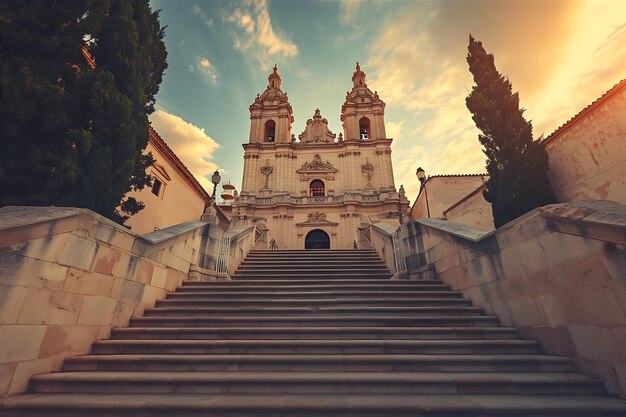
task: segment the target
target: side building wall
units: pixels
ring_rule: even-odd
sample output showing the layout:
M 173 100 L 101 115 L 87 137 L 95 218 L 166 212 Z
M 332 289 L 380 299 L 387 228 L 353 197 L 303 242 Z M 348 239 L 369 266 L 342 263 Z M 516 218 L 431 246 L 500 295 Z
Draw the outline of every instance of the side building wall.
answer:
M 144 153 L 151 152 L 155 160 L 155 164 L 148 169 L 149 175 L 161 183 L 160 190 L 155 194 L 156 190 L 151 187 L 146 187 L 142 190 L 130 192 L 126 195 L 134 197 L 145 204 L 144 209 L 132 216 L 125 224 L 135 232 L 141 234 L 152 232 L 174 225 L 190 221 L 199 221 L 209 200 L 209 196 L 202 188 L 173 153 L 164 143 L 162 139 L 154 137 L 155 132 L 151 130 L 151 138 Z
M 546 146 L 549 156 L 550 170 L 549 174 L 557 199 L 562 202 L 596 199 L 612 200 L 626 205 L 626 80 L 623 81 L 556 131 L 546 139 Z

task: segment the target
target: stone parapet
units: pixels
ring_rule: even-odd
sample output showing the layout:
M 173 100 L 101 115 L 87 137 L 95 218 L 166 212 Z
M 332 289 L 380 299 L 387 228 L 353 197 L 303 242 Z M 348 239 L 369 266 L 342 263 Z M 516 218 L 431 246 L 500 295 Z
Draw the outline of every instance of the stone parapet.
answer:
M 142 315 L 144 308 L 153 306 L 155 301 L 174 289 L 187 277 L 191 267 L 207 270 L 215 270 L 215 253 L 221 231 L 215 225 L 203 222 L 184 223 L 141 236 L 87 209 L 44 207 L 5 207 L 0 210 L 0 341 L 0 396 L 24 392 L 31 375 L 58 370 L 66 357 L 89 352 L 93 341 L 109 337 L 111 328 L 126 326 L 132 316 Z
M 498 316 L 502 324 L 518 327 L 524 336 L 539 340 L 548 353 L 573 357 L 578 367 L 584 372 L 600 375 L 609 383 L 608 389 L 621 395 L 626 395 L 626 282 L 626 207 L 610 201 L 586 201 L 551 205 L 539 208 L 491 232 L 436 219 L 421 219 L 403 226 L 403 245 L 409 270 L 432 267 L 439 278 L 471 299 L 473 303 Z

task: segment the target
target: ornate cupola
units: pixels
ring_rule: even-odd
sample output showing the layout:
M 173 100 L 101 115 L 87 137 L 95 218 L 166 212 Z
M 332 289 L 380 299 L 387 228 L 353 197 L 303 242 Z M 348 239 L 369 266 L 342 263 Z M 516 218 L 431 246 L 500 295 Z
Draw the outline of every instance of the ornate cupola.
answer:
M 292 108 L 289 103 L 287 94 L 281 90 L 281 86 L 282 80 L 275 65 L 272 72 L 268 77 L 268 85 L 264 92 L 256 97 L 254 102 L 250 107 L 250 113 L 251 125 L 249 143 L 288 143 L 291 139 L 291 126 L 294 120 Z
M 385 139 L 386 135 L 384 121 L 384 114 L 385 104 L 379 97 L 377 93 L 370 90 L 365 82 L 366 74 L 362 71 L 359 63 L 357 62 L 355 71 L 352 77 L 353 86 L 352 91 L 347 92 L 346 99 L 342 107 L 341 120 L 343 124 L 344 134 L 344 141 L 350 141 Z

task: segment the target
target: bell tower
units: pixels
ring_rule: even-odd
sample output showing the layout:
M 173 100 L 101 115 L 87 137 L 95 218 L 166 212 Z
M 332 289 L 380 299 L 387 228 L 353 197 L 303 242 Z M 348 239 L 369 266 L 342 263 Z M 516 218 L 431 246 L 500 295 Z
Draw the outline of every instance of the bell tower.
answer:
M 288 100 L 287 94 L 281 90 L 281 86 L 282 80 L 275 65 L 272 72 L 268 77 L 268 85 L 265 91 L 261 95 L 257 94 L 254 103 L 249 107 L 251 123 L 249 143 L 264 143 L 268 144 L 277 143 L 289 143 L 291 140 L 291 127 L 294 120 L 292 113 L 292 108 Z
M 369 140 L 386 139 L 386 135 L 384 121 L 384 114 L 385 104 L 379 97 L 377 93 L 370 90 L 365 82 L 366 74 L 362 71 L 358 62 L 352 77 L 353 87 L 351 91 L 347 92 L 346 99 L 342 107 L 341 120 L 343 124 L 344 134 L 344 141 L 350 141 Z

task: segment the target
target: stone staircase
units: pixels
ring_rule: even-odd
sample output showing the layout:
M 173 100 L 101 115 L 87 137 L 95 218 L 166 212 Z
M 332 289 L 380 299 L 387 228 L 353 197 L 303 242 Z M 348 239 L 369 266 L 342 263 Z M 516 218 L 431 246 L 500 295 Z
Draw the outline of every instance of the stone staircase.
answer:
M 263 417 L 310 416 L 451 416 L 626 416 L 626 401 L 606 396 L 602 380 L 575 373 L 570 359 L 543 354 L 537 342 L 521 339 L 515 328 L 499 326 L 497 317 L 487 315 L 456 291 L 436 280 L 391 281 L 389 271 L 373 250 L 321 250 L 317 251 L 252 251 L 231 281 L 208 282 L 188 281 L 124 328 L 114 329 L 110 340 L 95 341 L 92 354 L 66 359 L 62 372 L 34 376 L 31 381 L 31 393 L 1 400 L 1 416 L 256 416 Z

